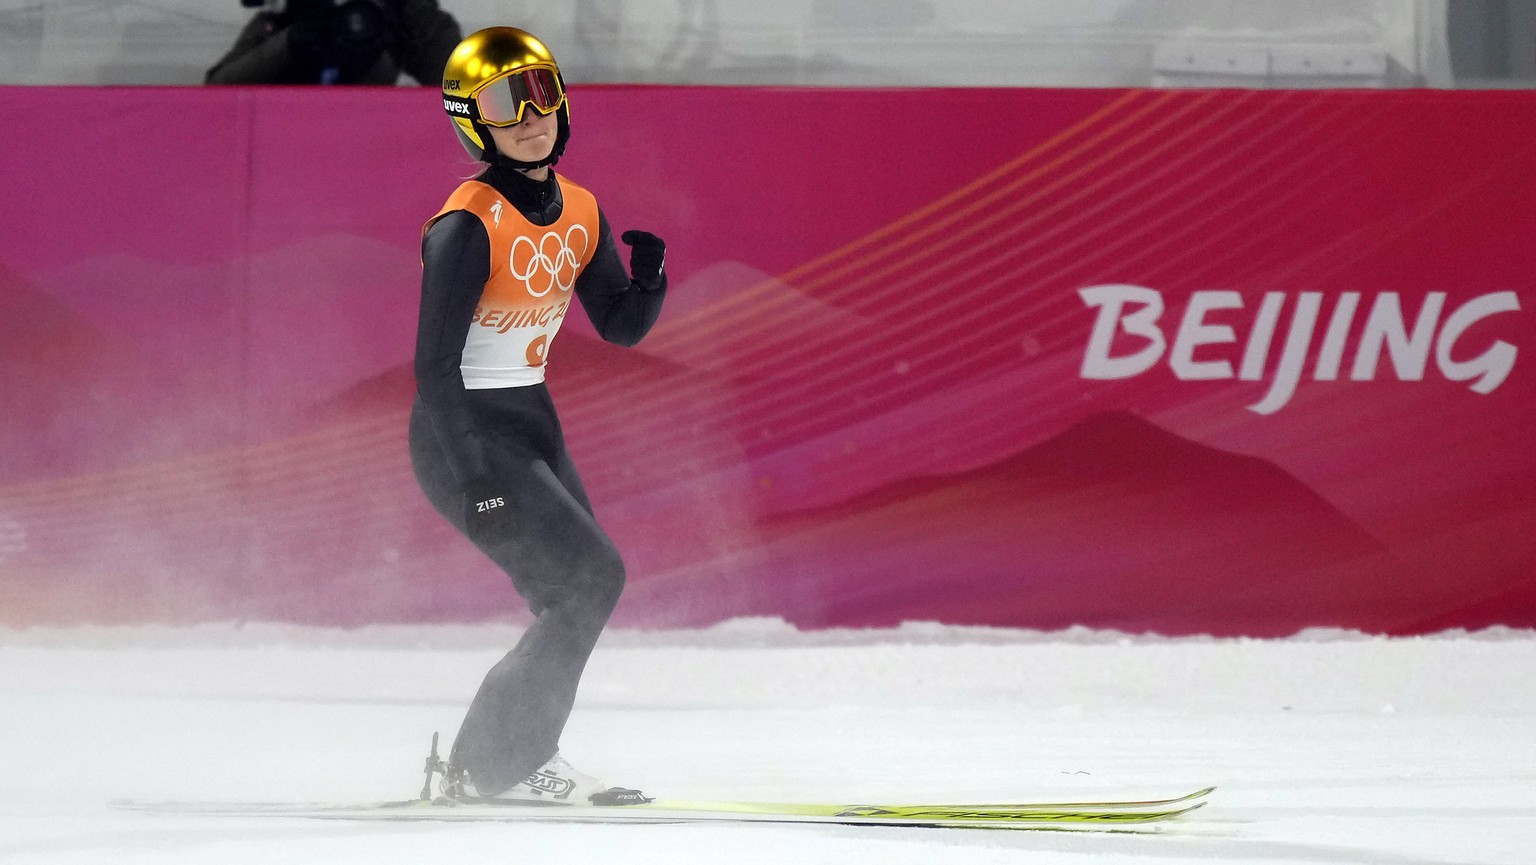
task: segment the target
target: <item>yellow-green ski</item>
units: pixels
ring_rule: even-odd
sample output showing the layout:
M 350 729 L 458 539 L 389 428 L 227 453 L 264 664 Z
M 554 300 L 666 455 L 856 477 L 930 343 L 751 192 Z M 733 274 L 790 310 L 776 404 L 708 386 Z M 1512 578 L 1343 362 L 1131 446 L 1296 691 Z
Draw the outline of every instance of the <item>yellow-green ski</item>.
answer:
M 1202 807 L 1204 803 L 1166 810 L 1133 810 L 948 806 L 940 805 L 902 806 L 784 803 L 661 801 L 627 806 L 585 806 L 484 800 L 472 802 L 438 799 L 361 804 L 245 803 L 113 803 L 117 807 L 156 813 L 199 814 L 210 816 L 254 816 L 367 821 L 515 822 L 692 823 L 696 822 L 871 825 L 918 827 L 1124 831 L 1172 820 Z
M 398 820 L 533 822 L 664 823 L 713 822 L 819 823 L 921 827 L 1124 831 L 1172 820 L 1199 809 L 1214 787 L 1170 799 L 986 804 L 867 804 L 771 803 L 732 801 L 647 801 L 643 804 L 607 805 L 577 805 L 557 802 L 431 797 L 434 778 L 447 770 L 437 754 L 438 737 L 434 734 L 421 794 L 416 800 L 352 804 L 294 803 L 113 803 L 117 807 L 149 812 L 231 816 L 240 815 L 341 820 Z

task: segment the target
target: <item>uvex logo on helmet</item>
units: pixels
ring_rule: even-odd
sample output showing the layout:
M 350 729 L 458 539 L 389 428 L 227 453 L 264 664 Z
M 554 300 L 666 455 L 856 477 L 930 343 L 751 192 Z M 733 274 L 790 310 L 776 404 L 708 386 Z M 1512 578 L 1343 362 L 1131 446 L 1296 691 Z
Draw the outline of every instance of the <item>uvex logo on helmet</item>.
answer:
M 474 117 L 469 101 L 445 96 L 443 102 L 445 108 L 449 113 L 466 117 Z

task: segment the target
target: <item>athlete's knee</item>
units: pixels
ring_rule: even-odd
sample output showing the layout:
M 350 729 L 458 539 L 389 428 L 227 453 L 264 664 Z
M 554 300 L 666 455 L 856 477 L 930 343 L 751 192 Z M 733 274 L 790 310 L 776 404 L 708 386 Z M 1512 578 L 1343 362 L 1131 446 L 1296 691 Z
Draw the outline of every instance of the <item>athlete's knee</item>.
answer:
M 582 590 L 591 603 L 602 606 L 610 611 L 616 605 L 625 585 L 627 578 L 626 568 L 618 552 L 611 544 L 607 544 L 588 558 L 583 569 Z
M 484 549 L 511 578 L 519 593 L 528 600 L 535 614 L 549 607 L 574 603 L 607 614 L 616 603 L 626 581 L 625 567 L 617 551 L 605 537 L 586 537 L 579 543 L 509 543 Z

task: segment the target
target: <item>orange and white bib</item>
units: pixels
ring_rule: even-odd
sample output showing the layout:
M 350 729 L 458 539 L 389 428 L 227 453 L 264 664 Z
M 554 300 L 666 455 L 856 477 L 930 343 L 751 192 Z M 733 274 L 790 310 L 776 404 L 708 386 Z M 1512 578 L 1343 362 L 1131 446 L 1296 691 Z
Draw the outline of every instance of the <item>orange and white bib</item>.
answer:
M 576 277 L 594 256 L 599 234 L 598 208 L 593 194 L 557 174 L 563 202 L 561 217 L 549 226 L 533 225 L 491 185 L 472 180 L 461 184 L 427 226 L 443 215 L 460 209 L 478 215 L 490 238 L 490 275 L 477 304 L 461 358 L 461 372 L 466 390 L 526 386 L 543 382 L 550 344 L 571 304 Z

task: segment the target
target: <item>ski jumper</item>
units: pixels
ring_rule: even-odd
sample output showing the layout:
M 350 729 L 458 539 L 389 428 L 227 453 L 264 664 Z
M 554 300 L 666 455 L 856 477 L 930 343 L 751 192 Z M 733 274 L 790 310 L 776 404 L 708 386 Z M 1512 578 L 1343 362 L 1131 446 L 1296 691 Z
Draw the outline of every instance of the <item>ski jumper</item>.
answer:
M 666 284 L 648 290 L 633 282 L 620 260 L 608 225 L 591 193 L 553 172 L 542 182 L 495 165 L 478 179 L 462 184 L 424 230 L 422 295 L 414 366 L 418 389 L 409 424 L 410 455 L 417 480 L 431 504 L 507 574 L 536 617 L 515 648 L 489 671 L 473 700 L 452 747 L 449 763 L 466 771 L 481 795 L 493 795 L 517 784 L 555 755 L 588 657 L 620 596 L 626 576 L 620 555 L 597 521 L 570 456 L 544 377 L 555 334 L 575 297 L 604 340 L 630 346 L 643 337 L 658 317 Z M 496 509 L 489 515 L 473 508 L 488 501 Z

